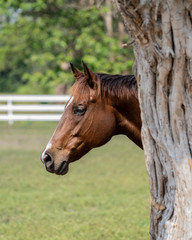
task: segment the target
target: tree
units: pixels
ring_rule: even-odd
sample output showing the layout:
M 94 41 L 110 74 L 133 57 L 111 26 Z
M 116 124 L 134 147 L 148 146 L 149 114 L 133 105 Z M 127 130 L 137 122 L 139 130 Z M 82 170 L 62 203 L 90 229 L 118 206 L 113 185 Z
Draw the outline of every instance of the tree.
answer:
M 192 4 L 190 0 L 165 0 L 161 1 L 155 0 L 114 0 L 122 15 L 133 46 L 135 57 L 135 62 L 134 71 L 138 81 L 139 91 L 139 96 L 142 120 L 142 136 L 146 160 L 146 164 L 149 175 L 151 198 L 151 212 L 150 239 L 157 240 L 165 239 L 174 240 L 178 239 L 187 240 L 192 239 L 192 133 Z

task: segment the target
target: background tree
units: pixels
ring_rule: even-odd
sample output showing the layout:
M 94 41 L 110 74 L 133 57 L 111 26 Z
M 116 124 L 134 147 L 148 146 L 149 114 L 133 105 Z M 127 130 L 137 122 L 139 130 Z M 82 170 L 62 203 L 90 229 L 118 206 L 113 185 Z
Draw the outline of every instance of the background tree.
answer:
M 151 220 L 150 235 L 151 239 L 187 240 L 192 239 L 192 233 L 191 229 L 192 223 L 192 132 L 192 6 L 191 1 L 186 0 L 182 1 L 165 0 L 161 1 L 149 0 L 141 1 L 129 0 L 115 0 L 116 3 L 124 19 L 126 27 L 133 42 L 133 47 L 136 60 L 135 63 L 135 74 L 138 80 L 139 94 L 142 116 L 143 128 L 142 130 L 143 142 L 146 158 L 146 163 L 149 175 L 151 196 Z
M 119 38 L 120 22 L 113 5 L 108 0 L 104 1 L 84 0 L 35 0 L 31 1 L 11 0 L 1 0 L 0 6 L 0 92 L 37 93 L 53 93 L 56 85 L 60 83 L 65 83 L 72 84 L 73 78 L 69 66 L 69 62 L 72 62 L 81 69 L 81 60 L 88 62 L 91 69 L 102 72 L 115 73 L 130 73 L 133 61 L 133 56 L 132 49 L 129 49 L 129 60 L 125 61 L 127 58 L 127 49 L 122 49 L 121 44 L 128 41 L 128 37 L 121 32 L 121 38 Z

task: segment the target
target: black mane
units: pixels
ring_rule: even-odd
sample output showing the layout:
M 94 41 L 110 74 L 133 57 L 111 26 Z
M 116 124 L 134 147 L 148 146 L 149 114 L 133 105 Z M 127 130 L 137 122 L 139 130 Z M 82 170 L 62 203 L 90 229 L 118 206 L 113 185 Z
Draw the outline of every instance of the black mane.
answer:
M 121 97 L 126 94 L 127 95 L 135 95 L 136 98 L 138 98 L 138 92 L 137 83 L 136 79 L 134 75 L 113 75 L 101 73 L 97 73 L 97 75 L 101 81 L 101 91 L 102 95 L 107 95 Z

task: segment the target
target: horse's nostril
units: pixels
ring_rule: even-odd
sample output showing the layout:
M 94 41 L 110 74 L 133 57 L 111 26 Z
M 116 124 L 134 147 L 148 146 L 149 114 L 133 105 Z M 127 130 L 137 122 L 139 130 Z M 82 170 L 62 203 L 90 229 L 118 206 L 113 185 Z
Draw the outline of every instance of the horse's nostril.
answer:
M 46 153 L 45 153 L 42 160 L 43 160 L 43 161 L 45 165 L 47 170 L 51 171 L 53 168 L 53 160 L 50 154 Z

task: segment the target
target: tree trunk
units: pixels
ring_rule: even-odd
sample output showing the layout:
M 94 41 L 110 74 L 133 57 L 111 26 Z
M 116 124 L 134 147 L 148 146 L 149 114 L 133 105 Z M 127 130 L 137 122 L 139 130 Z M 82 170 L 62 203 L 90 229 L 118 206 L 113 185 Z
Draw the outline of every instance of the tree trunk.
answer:
M 111 0 L 106 0 L 105 3 L 105 4 L 107 8 L 107 12 L 104 14 L 103 15 L 104 20 L 106 28 L 107 35 L 111 37 L 113 36 L 113 25 L 112 10 L 112 5 Z
M 157 240 L 165 239 L 170 240 L 192 240 L 192 1 L 190 0 L 135 0 L 114 0 L 123 17 L 130 37 L 133 42 L 133 47 L 136 61 L 135 62 L 134 70 L 138 81 L 142 123 L 142 136 L 146 160 L 146 164 L 149 175 L 151 198 L 151 210 L 150 239 Z
M 119 20 L 118 23 L 118 34 L 119 40 L 122 40 L 124 37 L 126 33 L 125 32 L 124 23 L 123 25 L 122 21 Z

